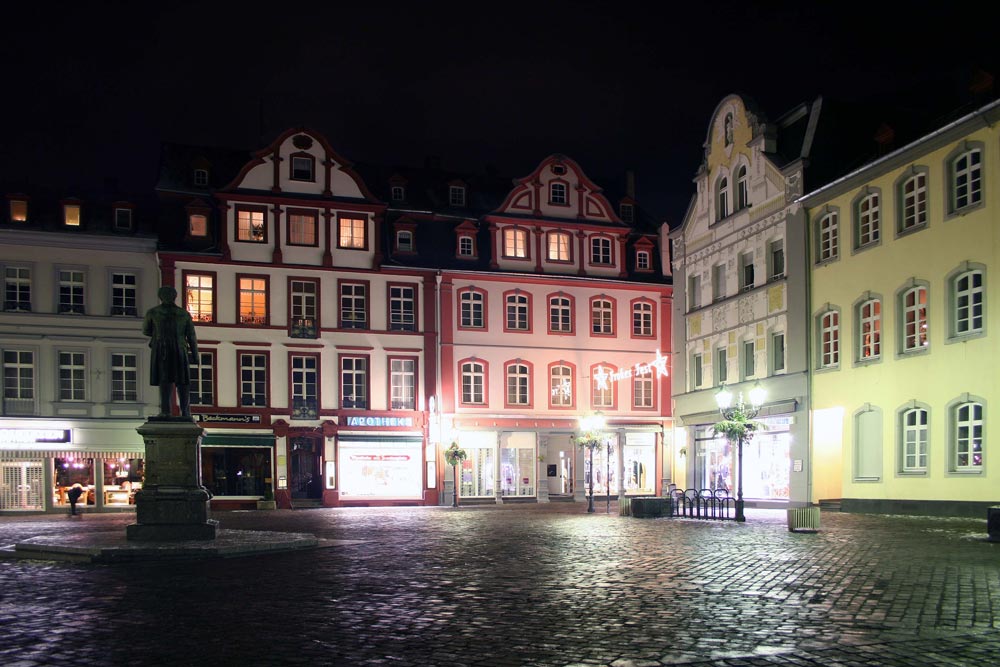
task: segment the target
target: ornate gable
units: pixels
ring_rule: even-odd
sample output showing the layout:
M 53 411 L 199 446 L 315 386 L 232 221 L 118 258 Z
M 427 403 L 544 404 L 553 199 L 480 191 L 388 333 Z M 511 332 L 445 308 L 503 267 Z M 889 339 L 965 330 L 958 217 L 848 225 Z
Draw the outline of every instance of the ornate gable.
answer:
M 579 165 L 566 156 L 556 154 L 548 157 L 529 175 L 515 181 L 515 186 L 494 214 L 570 219 L 597 224 L 622 224 L 621 220 L 601 190 L 583 172 Z

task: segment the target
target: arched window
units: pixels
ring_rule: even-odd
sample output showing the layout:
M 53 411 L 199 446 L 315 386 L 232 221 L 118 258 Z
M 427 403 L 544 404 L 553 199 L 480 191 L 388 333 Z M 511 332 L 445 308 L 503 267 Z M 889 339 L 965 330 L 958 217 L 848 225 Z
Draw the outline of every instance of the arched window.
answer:
M 718 181 L 717 192 L 717 220 L 721 220 L 729 215 L 728 194 L 728 179 L 723 177 Z
M 737 210 L 741 210 L 749 206 L 748 183 L 747 169 L 746 165 L 741 165 L 737 171 L 736 184 L 736 189 L 737 199 L 736 206 Z

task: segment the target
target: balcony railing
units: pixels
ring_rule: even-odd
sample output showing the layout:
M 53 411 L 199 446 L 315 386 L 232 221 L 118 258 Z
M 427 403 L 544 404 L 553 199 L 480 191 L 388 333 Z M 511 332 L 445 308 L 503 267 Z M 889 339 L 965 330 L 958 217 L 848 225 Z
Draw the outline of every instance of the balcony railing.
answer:
M 318 404 L 316 398 L 293 398 L 292 419 L 314 419 L 318 418 Z
M 289 332 L 289 338 L 314 339 L 318 338 L 318 327 L 315 318 L 292 317 L 290 325 Z

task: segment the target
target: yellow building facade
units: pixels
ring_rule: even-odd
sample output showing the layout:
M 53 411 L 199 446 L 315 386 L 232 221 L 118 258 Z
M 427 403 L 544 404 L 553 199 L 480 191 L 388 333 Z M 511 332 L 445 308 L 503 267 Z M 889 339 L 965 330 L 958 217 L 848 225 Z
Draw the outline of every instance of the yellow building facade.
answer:
M 997 345 L 1000 335 L 1000 232 L 1000 104 L 993 102 L 803 197 L 809 225 L 811 434 L 813 461 L 813 502 L 841 498 L 844 511 L 982 515 L 983 508 L 1000 500 L 1000 485 L 990 423 L 1000 420 L 1000 398 L 997 394 Z

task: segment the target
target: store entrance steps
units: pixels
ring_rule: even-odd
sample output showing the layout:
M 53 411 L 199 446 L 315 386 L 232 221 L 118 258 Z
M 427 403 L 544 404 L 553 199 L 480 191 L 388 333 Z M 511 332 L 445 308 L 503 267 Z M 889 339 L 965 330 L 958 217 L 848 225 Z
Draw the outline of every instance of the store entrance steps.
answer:
M 303 499 L 293 498 L 291 502 L 293 510 L 304 509 L 318 509 L 323 507 L 322 500 L 320 499 Z

